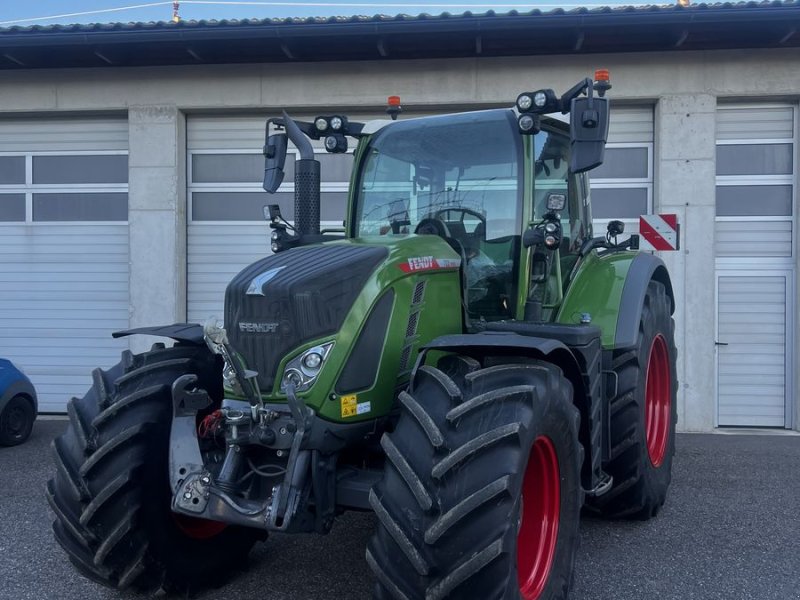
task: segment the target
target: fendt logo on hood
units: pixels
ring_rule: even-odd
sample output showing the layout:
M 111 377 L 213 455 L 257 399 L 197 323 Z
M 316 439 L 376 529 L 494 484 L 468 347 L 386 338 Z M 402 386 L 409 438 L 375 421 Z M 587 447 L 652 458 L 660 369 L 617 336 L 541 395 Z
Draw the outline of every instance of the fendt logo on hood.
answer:
M 277 332 L 280 323 L 272 322 L 262 322 L 258 323 L 254 322 L 239 322 L 238 324 L 241 332 L 254 333 L 273 333 Z

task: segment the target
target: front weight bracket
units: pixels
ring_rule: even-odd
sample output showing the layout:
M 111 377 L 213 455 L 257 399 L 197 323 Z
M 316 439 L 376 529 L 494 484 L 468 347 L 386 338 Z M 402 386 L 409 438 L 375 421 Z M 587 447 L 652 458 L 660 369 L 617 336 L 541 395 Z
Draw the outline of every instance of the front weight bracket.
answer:
M 193 374 L 187 374 L 178 378 L 172 385 L 173 416 L 170 437 L 169 471 L 171 488 L 174 495 L 179 491 L 184 480 L 192 473 L 199 476 L 207 476 L 201 454 L 197 437 L 197 412 L 210 406 L 212 402 L 206 391 L 195 386 L 199 378 Z

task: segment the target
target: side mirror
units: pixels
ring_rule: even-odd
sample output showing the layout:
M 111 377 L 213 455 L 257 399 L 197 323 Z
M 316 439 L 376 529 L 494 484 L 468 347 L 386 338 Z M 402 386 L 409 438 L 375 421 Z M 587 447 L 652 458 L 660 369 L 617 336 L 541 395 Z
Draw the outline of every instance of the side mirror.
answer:
M 608 137 L 609 115 L 609 108 L 608 99 L 590 95 L 586 97 L 574 98 L 571 102 L 570 129 L 571 138 L 570 171 L 574 173 L 581 173 L 592 169 L 603 163 L 605 146 Z
M 284 178 L 284 167 L 287 153 L 288 141 L 286 133 L 281 132 L 269 135 L 263 150 L 265 158 L 265 169 L 263 187 L 268 193 L 275 193 L 280 186 Z

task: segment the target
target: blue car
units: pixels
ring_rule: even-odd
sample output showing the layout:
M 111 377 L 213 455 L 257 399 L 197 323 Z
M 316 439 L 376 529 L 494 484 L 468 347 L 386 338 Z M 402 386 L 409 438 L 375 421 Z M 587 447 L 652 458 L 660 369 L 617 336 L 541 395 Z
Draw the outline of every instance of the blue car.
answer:
M 38 409 L 38 403 L 35 390 L 30 380 L 10 360 L 0 359 L 0 446 L 11 446 L 23 443 L 30 435 Z

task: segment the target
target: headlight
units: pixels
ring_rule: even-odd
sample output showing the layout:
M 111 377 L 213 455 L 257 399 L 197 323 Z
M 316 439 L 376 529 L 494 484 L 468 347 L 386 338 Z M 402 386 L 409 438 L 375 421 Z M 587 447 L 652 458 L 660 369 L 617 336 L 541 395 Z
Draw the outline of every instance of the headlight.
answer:
M 331 129 L 335 131 L 339 131 L 342 128 L 343 122 L 342 118 L 338 116 L 335 116 L 330 119 L 330 123 Z
M 319 374 L 335 342 L 330 342 L 313 347 L 307 350 L 287 363 L 281 382 L 281 391 L 285 391 L 286 387 L 291 383 L 295 385 L 295 391 L 303 391 L 308 389 L 312 386 Z
M 325 149 L 329 152 L 334 153 L 343 153 L 347 151 L 348 147 L 347 140 L 344 134 L 338 133 L 333 133 L 324 138 Z
M 321 132 L 326 131 L 328 127 L 328 122 L 325 118 L 321 117 L 319 117 L 314 121 L 314 125 L 317 130 Z
M 320 353 L 316 352 L 310 352 L 304 356 L 303 361 L 303 366 L 312 372 L 318 370 L 322 363 L 322 357 Z
M 539 108 L 544 107 L 547 101 L 547 97 L 545 93 L 541 91 L 535 93 L 533 99 L 533 103 Z
M 519 117 L 518 122 L 519 129 L 523 132 L 529 132 L 533 130 L 535 123 L 534 118 L 531 116 L 526 114 Z
M 520 110 L 523 111 L 529 110 L 533 102 L 531 96 L 523 94 L 518 97 L 517 101 L 517 105 Z
M 303 384 L 303 378 L 301 374 L 298 370 L 294 369 L 287 369 L 284 375 L 282 383 L 282 388 L 286 388 L 290 383 L 294 384 L 296 389 L 299 389 Z

